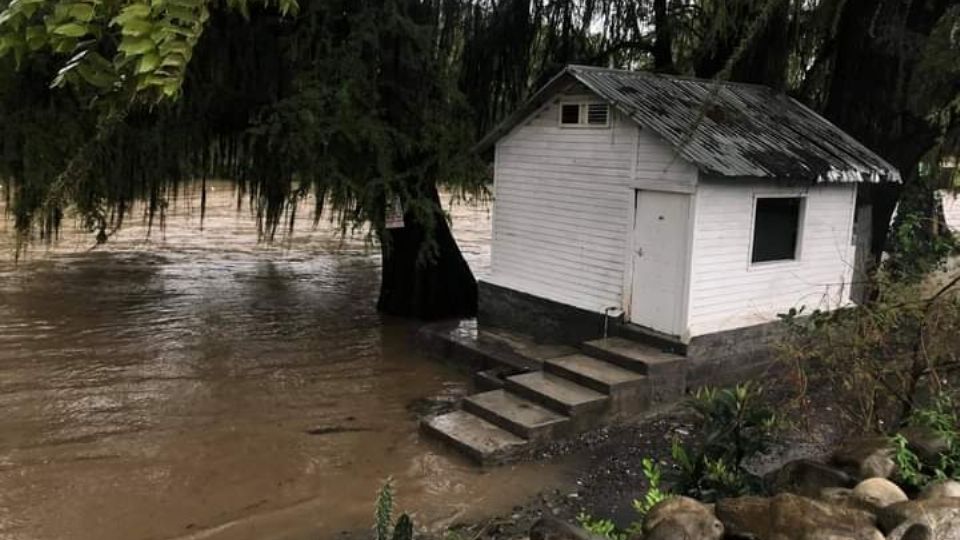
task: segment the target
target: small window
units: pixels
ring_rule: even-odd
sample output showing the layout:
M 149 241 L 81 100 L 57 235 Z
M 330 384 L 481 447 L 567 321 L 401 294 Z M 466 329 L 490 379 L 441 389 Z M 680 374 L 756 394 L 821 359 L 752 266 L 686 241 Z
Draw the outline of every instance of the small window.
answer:
M 779 261 L 794 260 L 798 259 L 798 252 L 803 202 L 803 197 L 771 197 L 756 199 L 752 256 L 752 263 L 761 263 Z
M 609 126 L 609 105 L 602 103 L 563 103 L 560 108 L 560 122 L 561 126 L 570 127 L 586 127 L 601 128 Z
M 566 125 L 578 125 L 580 122 L 580 104 L 564 104 L 561 108 L 561 124 Z

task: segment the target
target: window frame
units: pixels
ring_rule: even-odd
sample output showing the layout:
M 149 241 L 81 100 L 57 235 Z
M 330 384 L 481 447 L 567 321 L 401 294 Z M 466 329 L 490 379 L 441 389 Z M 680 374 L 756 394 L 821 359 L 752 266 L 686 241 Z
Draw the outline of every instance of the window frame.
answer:
M 751 222 L 749 232 L 749 247 L 747 251 L 747 270 L 763 269 L 773 267 L 785 267 L 801 265 L 802 260 L 808 199 L 806 193 L 773 193 L 755 192 L 752 199 Z M 760 199 L 799 199 L 800 204 L 797 222 L 797 235 L 793 258 L 757 262 L 753 261 L 756 233 L 758 204 Z
M 557 119 L 558 126 L 562 129 L 609 129 L 612 124 L 612 120 L 613 110 L 609 103 L 603 101 L 576 99 L 559 100 Z M 589 107 L 592 105 L 603 105 L 607 108 L 606 122 L 602 124 L 594 123 L 589 123 Z M 577 105 L 578 106 L 578 123 L 575 124 L 563 122 L 563 107 Z

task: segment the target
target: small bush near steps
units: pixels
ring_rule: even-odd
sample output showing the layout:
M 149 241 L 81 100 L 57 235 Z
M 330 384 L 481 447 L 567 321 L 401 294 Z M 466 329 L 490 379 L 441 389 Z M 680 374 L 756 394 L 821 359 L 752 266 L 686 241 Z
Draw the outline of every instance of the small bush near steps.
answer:
M 672 449 L 673 466 L 666 474 L 659 465 L 649 458 L 642 460 L 643 472 L 649 485 L 645 496 L 632 502 L 639 520 L 623 531 L 608 519 L 598 518 L 582 513 L 577 519 L 587 531 L 611 540 L 624 540 L 640 533 L 643 521 L 653 509 L 671 497 L 686 496 L 705 501 L 714 501 L 721 498 L 758 493 L 762 490 L 762 481 L 744 469 L 744 461 L 768 449 L 776 440 L 784 421 L 763 400 L 763 387 L 753 383 L 745 383 L 732 388 L 722 389 L 704 388 L 696 392 L 687 402 L 687 408 L 697 416 L 694 429 L 695 439 L 685 444 L 675 439 Z M 663 486 L 665 476 L 672 486 L 669 491 Z

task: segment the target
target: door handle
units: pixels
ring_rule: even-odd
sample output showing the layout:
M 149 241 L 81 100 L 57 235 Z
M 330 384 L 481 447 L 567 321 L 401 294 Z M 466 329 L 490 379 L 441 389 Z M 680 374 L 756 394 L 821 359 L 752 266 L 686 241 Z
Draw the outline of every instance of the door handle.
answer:
M 636 252 L 637 256 L 641 257 L 644 255 L 644 251 L 642 247 L 638 248 L 637 248 Z

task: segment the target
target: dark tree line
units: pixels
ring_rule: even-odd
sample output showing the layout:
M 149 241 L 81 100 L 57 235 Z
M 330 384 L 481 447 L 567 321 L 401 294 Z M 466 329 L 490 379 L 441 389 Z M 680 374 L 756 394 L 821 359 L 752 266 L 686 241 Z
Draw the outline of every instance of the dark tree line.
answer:
M 253 203 L 265 239 L 296 218 L 292 203 L 311 192 L 317 195 L 316 219 L 329 215 L 346 229 L 367 223 L 383 247 L 384 265 L 380 307 L 388 313 L 429 318 L 468 314 L 476 307 L 476 284 L 452 237 L 440 204 L 438 185 L 477 192 L 489 178 L 479 156 L 470 155 L 472 144 L 567 63 L 582 63 L 766 84 L 804 101 L 899 167 L 906 180 L 903 188 L 873 189 L 877 250 L 884 247 L 886 225 L 898 199 L 928 208 L 935 185 L 926 173 L 945 156 L 957 156 L 960 97 L 960 8 L 945 0 L 365 0 L 207 0 L 181 11 L 143 1 L 0 2 L 0 177 L 22 244 L 53 237 L 66 210 L 75 210 L 98 239 L 105 240 L 122 222 L 134 201 L 147 201 L 147 219 L 162 218 L 164 204 L 183 183 L 205 178 L 232 178 Z M 398 203 L 404 215 L 404 228 L 386 228 L 387 210 Z

